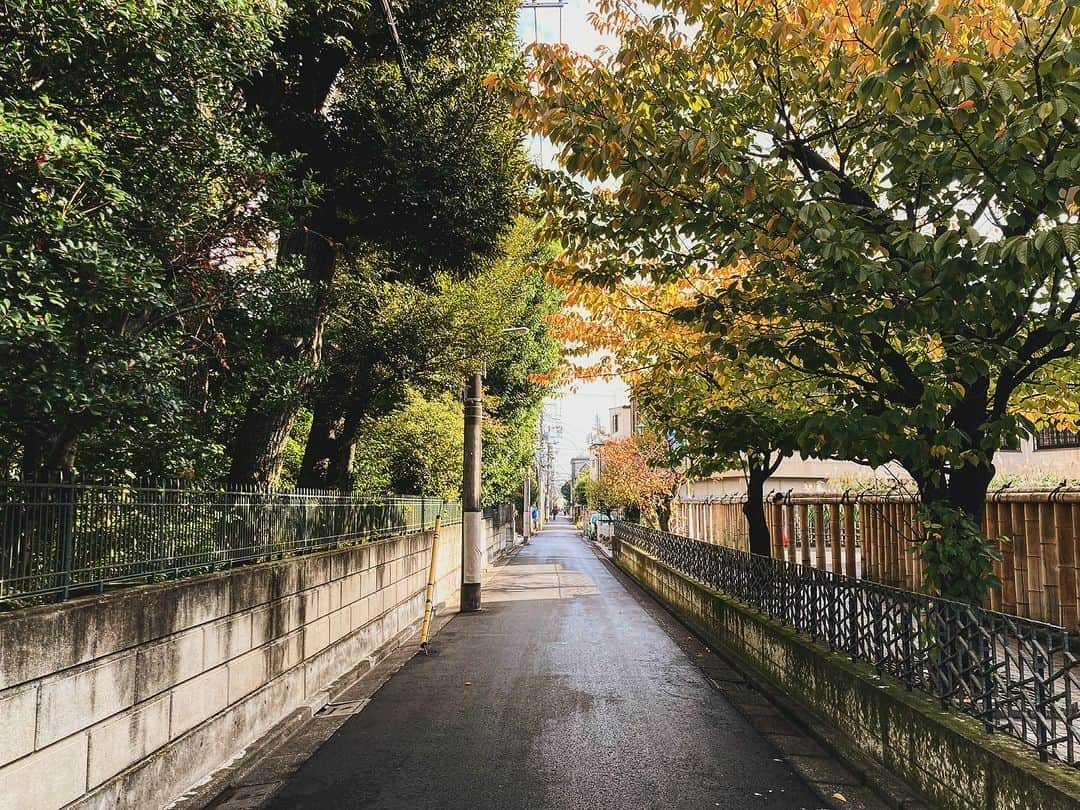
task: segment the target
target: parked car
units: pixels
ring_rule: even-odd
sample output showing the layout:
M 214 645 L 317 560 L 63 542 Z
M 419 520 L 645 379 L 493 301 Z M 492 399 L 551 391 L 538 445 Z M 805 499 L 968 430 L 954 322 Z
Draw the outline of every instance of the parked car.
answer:
M 598 537 L 611 537 L 613 530 L 613 519 L 606 515 L 601 513 L 591 513 L 585 527 L 585 533 L 588 538 L 594 540 Z

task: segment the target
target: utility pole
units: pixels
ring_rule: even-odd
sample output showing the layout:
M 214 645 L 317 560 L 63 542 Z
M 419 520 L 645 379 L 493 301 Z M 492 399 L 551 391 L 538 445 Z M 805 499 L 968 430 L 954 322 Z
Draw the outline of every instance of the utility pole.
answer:
M 469 381 L 464 403 L 464 465 L 462 495 L 463 522 L 462 529 L 462 581 L 460 605 L 461 613 L 479 611 L 481 604 L 482 546 L 481 485 L 481 470 L 482 448 L 481 428 L 483 405 L 483 382 L 481 372 L 476 372 Z
M 572 459 L 571 462 L 570 495 L 567 506 L 568 514 L 572 523 L 575 519 L 576 513 L 576 482 L 578 473 L 578 469 Z
M 536 455 L 536 466 L 538 485 L 538 528 L 542 529 L 546 518 L 545 489 L 545 474 L 543 464 L 543 449 L 546 438 L 545 427 L 545 413 L 542 408 L 540 415 L 540 424 Z
M 546 520 L 546 498 L 547 494 L 545 486 L 545 475 L 542 466 L 538 468 L 538 525 L 542 529 Z
M 528 544 L 531 536 L 531 480 L 532 470 L 530 465 L 525 468 L 523 487 L 523 544 Z

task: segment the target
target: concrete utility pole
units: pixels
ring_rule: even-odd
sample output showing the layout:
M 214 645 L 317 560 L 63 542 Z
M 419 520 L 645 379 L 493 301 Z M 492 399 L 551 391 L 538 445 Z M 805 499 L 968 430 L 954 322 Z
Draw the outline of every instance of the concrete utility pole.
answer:
M 540 415 L 539 431 L 536 448 L 536 468 L 538 483 L 538 528 L 542 529 L 546 518 L 544 456 L 543 453 L 546 439 L 545 422 L 545 412 L 542 408 Z
M 475 612 L 481 608 L 482 546 L 481 483 L 481 467 L 482 449 L 481 426 L 483 406 L 483 383 L 481 373 L 476 372 L 469 383 L 464 402 L 464 465 L 462 495 L 462 507 L 463 511 L 461 612 Z
M 523 544 L 528 544 L 531 534 L 531 476 L 532 472 L 531 467 L 526 467 L 525 472 L 523 486 Z
M 573 459 L 571 461 L 570 496 L 568 500 L 567 508 L 571 521 L 574 521 L 576 513 L 576 482 L 578 473 L 578 469 L 574 464 Z
M 547 503 L 546 505 L 547 491 L 545 485 L 545 471 L 541 465 L 538 469 L 538 525 L 540 529 L 543 529 L 546 519 L 546 515 Z

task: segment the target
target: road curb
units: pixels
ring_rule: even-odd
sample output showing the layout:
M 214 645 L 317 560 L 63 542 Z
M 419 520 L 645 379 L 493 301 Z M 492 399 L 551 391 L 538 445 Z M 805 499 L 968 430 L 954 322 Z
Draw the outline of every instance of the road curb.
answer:
M 416 620 L 403 632 L 340 677 L 306 704 L 290 713 L 249 746 L 240 756 L 212 773 L 207 780 L 193 788 L 168 806 L 168 810 L 199 810 L 217 806 L 245 787 L 266 785 L 266 777 L 256 775 L 265 761 L 282 751 L 316 720 L 321 709 L 361 692 L 372 696 L 402 666 L 420 652 L 419 639 L 421 620 Z M 433 639 L 458 613 L 435 614 L 431 635 Z M 383 671 L 394 656 L 410 647 L 415 648 L 399 664 L 388 671 Z M 286 779 L 289 774 L 283 774 L 278 778 Z
M 759 694 L 778 710 L 781 715 L 853 773 L 880 800 L 894 810 L 933 810 L 930 806 L 913 794 L 904 782 L 839 739 L 840 732 L 828 726 L 769 685 L 760 683 L 750 668 L 735 657 L 716 647 L 682 619 L 670 606 L 660 600 L 623 571 L 603 549 L 597 548 L 597 542 L 582 538 L 595 555 L 613 570 L 620 580 L 660 608 L 741 676 L 743 685 Z M 755 725 L 754 716 L 745 712 L 739 701 L 714 681 L 716 687 L 751 725 Z M 846 806 L 830 796 L 819 792 L 823 800 L 838 808 Z

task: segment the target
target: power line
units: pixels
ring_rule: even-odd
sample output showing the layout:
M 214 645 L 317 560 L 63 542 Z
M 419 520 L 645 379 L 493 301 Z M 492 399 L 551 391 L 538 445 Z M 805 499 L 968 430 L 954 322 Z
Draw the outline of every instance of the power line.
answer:
M 533 13 L 534 45 L 539 44 L 539 37 L 538 12 L 542 9 L 558 9 L 558 41 L 561 45 L 563 40 L 562 27 L 563 15 L 562 11 L 566 3 L 562 0 L 531 0 L 519 3 L 518 12 L 531 10 Z M 538 137 L 538 164 L 543 165 L 543 139 Z
M 397 29 L 395 20 L 388 0 L 381 0 L 383 10 L 384 18 L 392 40 L 394 44 L 397 59 L 405 85 L 411 93 L 415 89 L 408 69 L 404 50 Z

